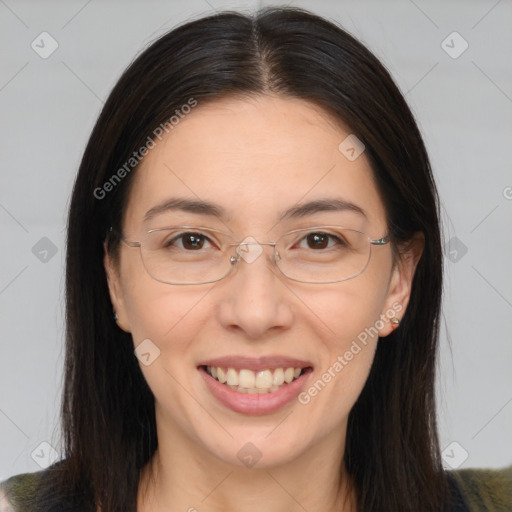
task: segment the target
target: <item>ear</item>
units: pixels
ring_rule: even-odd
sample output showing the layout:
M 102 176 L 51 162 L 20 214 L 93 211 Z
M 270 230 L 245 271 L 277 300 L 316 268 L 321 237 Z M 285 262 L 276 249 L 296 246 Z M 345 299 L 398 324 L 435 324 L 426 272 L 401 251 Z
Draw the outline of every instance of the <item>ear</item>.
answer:
M 381 319 L 384 325 L 379 331 L 379 337 L 383 337 L 387 336 L 397 328 L 398 324 L 392 322 L 391 319 L 394 318 L 401 320 L 405 313 L 410 297 L 412 287 L 412 283 L 417 266 L 423 252 L 425 240 L 423 233 L 417 232 L 412 239 L 403 246 L 398 249 L 397 259 L 394 264 L 388 287 L 388 293 L 381 316 Z
M 119 327 L 126 332 L 131 333 L 124 301 L 124 296 L 121 288 L 119 271 L 107 249 L 107 241 L 104 244 L 104 265 L 106 274 L 110 297 L 113 307 L 113 313 L 117 314 L 118 319 L 116 321 Z

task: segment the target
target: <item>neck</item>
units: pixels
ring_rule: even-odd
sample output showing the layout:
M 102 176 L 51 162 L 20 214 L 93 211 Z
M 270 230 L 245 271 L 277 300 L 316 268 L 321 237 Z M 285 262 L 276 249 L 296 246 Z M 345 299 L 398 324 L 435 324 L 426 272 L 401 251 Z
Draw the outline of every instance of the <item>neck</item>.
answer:
M 352 512 L 356 510 L 354 494 L 349 483 L 349 479 L 343 465 L 344 437 L 336 433 L 326 437 L 295 459 L 276 465 L 265 467 L 263 459 L 252 468 L 227 464 L 209 452 L 198 449 L 198 443 L 187 437 L 165 443 L 159 434 L 159 446 L 153 457 L 141 473 L 138 495 L 138 512 L 180 511 L 205 512 L 222 510 L 227 512 L 243 510 L 247 512 L 302 512 L 306 510 L 319 510 L 331 512 Z

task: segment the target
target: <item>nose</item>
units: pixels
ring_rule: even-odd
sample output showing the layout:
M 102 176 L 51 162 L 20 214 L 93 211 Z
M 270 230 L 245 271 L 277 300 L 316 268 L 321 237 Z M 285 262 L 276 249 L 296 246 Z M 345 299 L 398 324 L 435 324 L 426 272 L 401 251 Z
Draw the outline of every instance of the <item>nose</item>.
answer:
M 239 331 L 252 340 L 262 339 L 272 331 L 276 332 L 289 329 L 293 322 L 293 312 L 290 300 L 290 292 L 284 282 L 284 278 L 273 262 L 273 244 L 259 244 L 252 237 L 248 237 L 239 247 L 238 256 L 236 267 L 219 288 L 222 297 L 218 304 L 216 312 L 219 321 L 223 327 L 232 331 Z

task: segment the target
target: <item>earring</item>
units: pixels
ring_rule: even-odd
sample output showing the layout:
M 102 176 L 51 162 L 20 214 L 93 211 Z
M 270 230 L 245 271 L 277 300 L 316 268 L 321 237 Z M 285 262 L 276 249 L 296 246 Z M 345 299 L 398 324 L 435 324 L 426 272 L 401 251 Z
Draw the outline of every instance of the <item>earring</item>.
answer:
M 120 319 L 119 318 L 117 314 L 117 313 L 114 312 L 113 317 L 116 322 Z
M 399 318 L 393 317 L 390 321 L 392 325 L 392 329 L 394 330 L 399 326 L 400 322 Z

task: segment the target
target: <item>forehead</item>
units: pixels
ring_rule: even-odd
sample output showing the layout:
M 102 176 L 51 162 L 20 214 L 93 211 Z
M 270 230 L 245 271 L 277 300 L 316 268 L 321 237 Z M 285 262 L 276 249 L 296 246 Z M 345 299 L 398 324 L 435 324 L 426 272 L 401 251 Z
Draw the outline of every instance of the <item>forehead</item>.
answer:
M 339 149 L 340 143 L 350 135 L 350 130 L 315 104 L 298 99 L 262 96 L 248 99 L 229 98 L 198 105 L 187 115 L 147 153 L 135 174 L 125 215 L 125 223 L 134 229 L 141 224 L 146 211 L 170 197 L 185 197 L 219 203 L 240 226 L 273 223 L 278 212 L 299 203 L 327 197 L 336 197 L 358 204 L 368 213 L 368 223 L 376 228 L 385 226 L 385 212 L 374 181 L 373 174 L 365 154 L 350 162 Z

